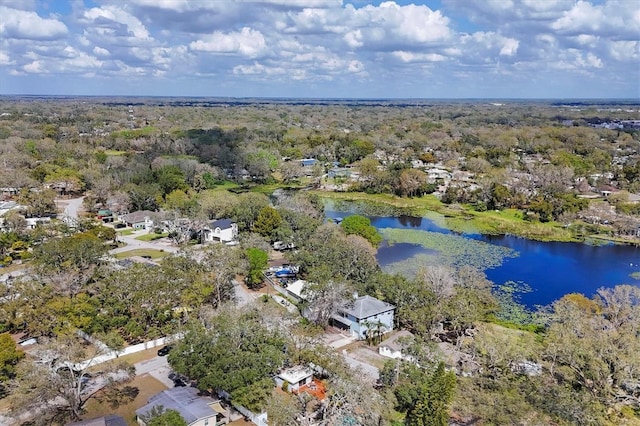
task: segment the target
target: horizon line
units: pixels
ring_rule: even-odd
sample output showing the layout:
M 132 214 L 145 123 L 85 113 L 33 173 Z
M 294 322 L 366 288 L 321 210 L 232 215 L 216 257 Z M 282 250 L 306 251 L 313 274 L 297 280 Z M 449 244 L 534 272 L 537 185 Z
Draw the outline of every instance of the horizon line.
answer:
M 37 97 L 60 98 L 183 98 L 206 99 L 237 99 L 244 100 L 248 99 L 269 100 L 332 100 L 391 101 L 414 101 L 437 100 L 497 100 L 514 101 L 518 100 L 535 101 L 544 101 L 575 100 L 585 101 L 592 100 L 612 100 L 640 102 L 640 97 L 559 97 L 555 98 L 551 97 L 486 97 L 415 97 L 313 97 L 287 96 L 232 96 L 210 95 L 133 95 L 81 94 L 14 94 L 0 93 L 0 97 Z

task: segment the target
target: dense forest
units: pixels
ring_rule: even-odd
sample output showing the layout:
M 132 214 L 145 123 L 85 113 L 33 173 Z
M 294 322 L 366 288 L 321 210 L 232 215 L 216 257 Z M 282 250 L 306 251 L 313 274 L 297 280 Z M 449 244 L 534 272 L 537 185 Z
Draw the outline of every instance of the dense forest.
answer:
M 515 235 L 538 240 L 638 244 L 640 240 L 640 107 L 637 102 L 310 100 L 135 98 L 65 98 L 1 97 L 0 106 L 0 334 L 0 404 L 14 424 L 60 424 L 90 417 L 97 401 L 128 399 L 126 390 L 136 389 L 136 371 L 124 356 L 98 364 L 92 362 L 107 353 L 121 354 L 127 347 L 164 336 L 175 336 L 168 358 L 171 368 L 204 393 L 224 393 L 230 401 L 256 412 L 267 411 L 270 424 L 448 425 L 640 424 L 640 288 L 637 283 L 600 289 L 596 295 L 570 294 L 536 311 L 520 305 L 509 289 L 496 287 L 476 265 L 424 264 L 410 275 L 384 273 L 375 257 L 383 237 L 364 216 L 354 215 L 337 224 L 325 218 L 325 200 L 357 199 L 415 216 L 441 212 L 449 229 Z M 410 332 L 401 342 L 405 358 L 374 364 L 378 377 L 373 384 L 322 340 L 336 314 L 356 292 L 395 305 L 394 329 Z M 313 365 L 329 390 L 321 402 L 275 389 L 272 375 L 292 365 Z M 274 260 L 298 266 L 297 275 L 309 284 L 303 301 L 274 299 L 265 272 Z M 238 237 L 232 244 L 205 244 L 210 223 L 221 218 L 237 225 Z M 152 225 L 142 234 L 120 221 L 133 212 L 144 212 Z M 360 344 L 374 348 L 384 337 L 379 329 Z M 82 196 L 78 215 L 64 207 Z M 27 337 L 38 340 L 33 348 L 20 345 Z M 240 298 L 239 287 L 254 300 Z

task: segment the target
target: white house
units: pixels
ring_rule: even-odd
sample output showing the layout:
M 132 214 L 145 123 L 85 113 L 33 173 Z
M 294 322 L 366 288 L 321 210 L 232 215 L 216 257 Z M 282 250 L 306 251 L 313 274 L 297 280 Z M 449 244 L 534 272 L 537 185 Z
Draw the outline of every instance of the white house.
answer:
M 238 229 L 237 224 L 230 219 L 220 219 L 210 223 L 208 226 L 203 229 L 203 242 L 210 242 L 217 241 L 224 242 L 230 242 L 235 240 L 238 235 Z
M 395 306 L 367 295 L 355 299 L 353 303 L 342 309 L 335 315 L 332 318 L 337 325 L 347 328 L 359 339 L 366 339 L 369 333 L 386 333 L 393 330 L 394 316 Z
M 403 353 L 404 344 L 403 339 L 408 341 L 414 337 L 412 333 L 406 330 L 401 330 L 381 343 L 378 348 L 379 355 L 394 359 L 401 359 L 409 361 L 413 360 L 412 356 Z
M 162 407 L 166 410 L 176 410 L 186 422 L 188 426 L 217 426 L 229 423 L 229 412 L 223 408 L 219 400 L 215 400 L 209 397 L 199 396 L 197 389 L 190 387 L 175 387 L 163 391 L 148 398 L 148 404 L 136 410 L 137 421 L 140 426 L 146 426 L 145 417 L 155 407 Z
M 309 385 L 313 380 L 313 371 L 311 368 L 303 366 L 295 366 L 284 370 L 274 377 L 277 387 L 282 388 L 285 383 L 287 384 L 287 389 L 282 389 L 291 392 L 297 392 L 302 386 Z
M 146 210 L 138 211 L 123 215 L 119 216 L 119 219 L 125 223 L 128 226 L 136 230 L 141 229 L 150 230 L 153 226 L 153 220 L 151 219 L 153 212 Z

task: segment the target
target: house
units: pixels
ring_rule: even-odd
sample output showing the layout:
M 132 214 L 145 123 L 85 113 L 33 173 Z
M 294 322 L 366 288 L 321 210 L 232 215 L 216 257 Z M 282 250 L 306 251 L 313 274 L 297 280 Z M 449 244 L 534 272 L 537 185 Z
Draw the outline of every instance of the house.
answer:
M 286 286 L 286 290 L 288 295 L 298 302 L 302 302 L 306 298 L 303 296 L 303 292 L 306 281 L 302 280 L 296 280 L 296 281 Z
M 317 164 L 317 160 L 313 158 L 305 158 L 300 160 L 300 165 L 303 167 L 311 167 Z
M 166 410 L 173 410 L 177 411 L 189 426 L 215 426 L 229 423 L 229 412 L 223 408 L 219 400 L 215 400 L 211 397 L 199 396 L 197 389 L 190 387 L 176 387 L 165 390 L 149 398 L 148 404 L 136 410 L 137 421 L 139 425 L 146 426 L 145 420 L 145 415 L 155 408 L 160 406 Z
M 229 242 L 234 241 L 238 235 L 238 229 L 237 224 L 230 219 L 220 219 L 212 222 L 203 229 L 203 242 L 214 242 L 212 241 Z
M 127 426 L 127 423 L 124 418 L 118 415 L 110 415 L 106 416 L 77 422 L 67 424 L 67 426 Z
M 351 177 L 352 171 L 350 168 L 346 168 L 334 167 L 328 171 L 328 177 L 331 178 L 343 178 L 348 179 Z
M 3 187 L 1 188 L 0 189 L 0 200 L 6 200 L 18 195 L 20 189 L 15 187 Z
M 393 329 L 395 306 L 377 299 L 368 295 L 357 298 L 352 302 L 332 317 L 336 326 L 349 329 L 353 335 L 360 339 L 365 339 L 373 333 L 377 334 L 390 332 Z
M 104 223 L 113 222 L 114 218 L 113 213 L 111 210 L 107 209 L 102 209 L 98 211 L 96 216 L 96 218 Z
M 288 368 L 276 375 L 274 379 L 278 387 L 286 391 L 295 393 L 302 387 L 310 384 L 313 380 L 313 371 L 311 368 L 303 366 L 293 366 L 295 367 Z M 286 383 L 286 389 L 284 386 Z
M 123 215 L 119 217 L 121 221 L 125 223 L 127 226 L 137 230 L 141 229 L 150 230 L 153 226 L 153 220 L 151 219 L 153 212 L 146 210 L 138 211 Z
M 412 333 L 406 330 L 402 330 L 380 343 L 378 350 L 379 354 L 386 357 L 394 359 L 401 359 L 409 361 L 413 361 L 413 357 L 402 352 L 404 347 L 403 340 L 407 340 L 408 341 L 414 337 Z

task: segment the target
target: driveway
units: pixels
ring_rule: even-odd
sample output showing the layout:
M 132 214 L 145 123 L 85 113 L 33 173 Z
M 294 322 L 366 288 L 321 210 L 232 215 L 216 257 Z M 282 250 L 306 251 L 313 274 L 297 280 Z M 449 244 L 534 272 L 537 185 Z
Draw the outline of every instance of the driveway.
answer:
M 168 376 L 172 371 L 168 363 L 166 356 L 157 356 L 149 360 L 139 362 L 135 364 L 136 371 L 136 375 L 149 374 L 169 388 L 173 388 L 174 386 L 173 381 L 168 378 Z
M 368 379 L 373 383 L 377 382 L 379 378 L 379 369 L 371 365 L 358 360 L 350 356 L 346 350 L 342 351 L 345 360 L 349 366 L 353 369 L 359 370 L 364 373 L 363 378 Z
M 71 199 L 65 199 L 61 200 L 61 199 L 56 200 L 56 203 L 62 204 L 66 205 L 61 215 L 64 218 L 75 219 L 79 219 L 79 210 L 81 209 L 84 196 L 79 198 Z
M 145 249 L 162 250 L 166 252 L 175 253 L 180 249 L 165 241 L 145 241 L 137 240 L 135 236 L 145 235 L 142 233 L 138 235 L 134 234 L 130 235 L 118 235 L 117 240 L 126 244 L 125 246 L 110 250 L 110 254 L 114 254 L 129 251 L 136 249 Z

